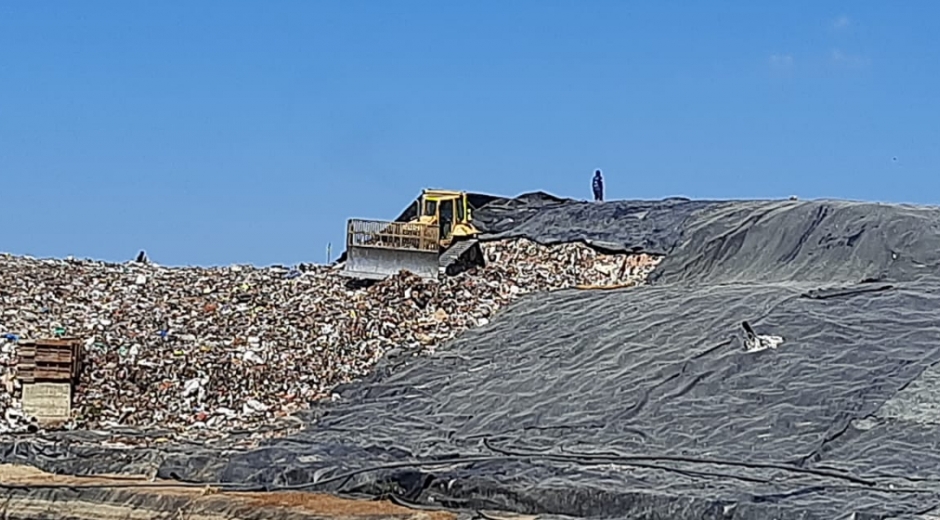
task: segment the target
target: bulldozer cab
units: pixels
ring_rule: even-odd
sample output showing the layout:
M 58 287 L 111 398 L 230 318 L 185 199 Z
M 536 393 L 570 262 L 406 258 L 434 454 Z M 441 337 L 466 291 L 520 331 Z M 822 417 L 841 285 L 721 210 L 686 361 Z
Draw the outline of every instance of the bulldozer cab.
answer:
M 425 224 L 438 226 L 440 243 L 442 249 L 448 248 L 455 238 L 460 238 L 476 234 L 470 223 L 471 213 L 465 193 L 440 190 L 424 190 L 418 202 L 418 221 Z

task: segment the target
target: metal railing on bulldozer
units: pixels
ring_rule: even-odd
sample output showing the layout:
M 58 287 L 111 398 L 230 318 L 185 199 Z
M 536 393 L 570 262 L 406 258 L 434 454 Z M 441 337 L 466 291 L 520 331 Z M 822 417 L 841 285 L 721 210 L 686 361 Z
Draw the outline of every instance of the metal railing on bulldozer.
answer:
M 372 247 L 376 248 L 427 251 L 438 251 L 440 231 L 438 226 L 411 222 L 394 222 L 351 219 L 348 224 L 347 241 L 347 247 Z

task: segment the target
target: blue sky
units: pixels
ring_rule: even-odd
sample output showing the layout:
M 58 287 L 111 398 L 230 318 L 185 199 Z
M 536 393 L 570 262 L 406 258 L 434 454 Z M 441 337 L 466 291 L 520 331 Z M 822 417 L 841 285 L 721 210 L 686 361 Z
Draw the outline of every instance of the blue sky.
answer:
M 166 265 L 323 262 L 327 243 L 341 251 L 346 218 L 393 218 L 425 187 L 464 189 L 506 195 L 539 190 L 588 199 L 593 168 L 605 171 L 608 198 L 729 198 L 828 197 L 936 204 L 940 201 L 940 31 L 936 31 L 940 3 L 933 1 L 644 2 L 616 1 L 238 1 L 210 2 L 1 2 L 0 12 L 0 251 L 44 257 L 74 255 L 123 262 L 145 248 L 153 260 Z

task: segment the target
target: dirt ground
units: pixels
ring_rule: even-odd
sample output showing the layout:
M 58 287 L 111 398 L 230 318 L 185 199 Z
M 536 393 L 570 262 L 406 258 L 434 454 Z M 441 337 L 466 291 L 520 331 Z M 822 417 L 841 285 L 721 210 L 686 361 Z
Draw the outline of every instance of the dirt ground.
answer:
M 216 492 L 210 488 L 172 487 L 173 482 L 159 480 L 151 482 L 144 477 L 102 475 L 93 477 L 78 477 L 48 474 L 32 467 L 0 464 L 0 485 L 13 486 L 29 491 L 29 486 L 61 486 L 63 490 L 74 490 L 76 486 L 125 486 L 133 484 L 131 488 L 121 488 L 136 494 L 182 497 L 186 498 L 194 505 L 198 505 L 200 501 L 229 502 L 223 509 L 233 509 L 247 506 L 253 509 L 271 509 L 271 516 L 276 518 L 278 510 L 289 509 L 291 513 L 299 513 L 315 517 L 370 518 L 389 518 L 439 520 L 454 520 L 457 516 L 449 512 L 417 511 L 395 505 L 386 501 L 362 501 L 345 499 L 323 494 L 300 492 L 247 493 L 237 492 Z M 131 507 L 119 504 L 108 504 L 109 507 Z M 9 488 L 0 492 L 5 495 L 9 495 Z

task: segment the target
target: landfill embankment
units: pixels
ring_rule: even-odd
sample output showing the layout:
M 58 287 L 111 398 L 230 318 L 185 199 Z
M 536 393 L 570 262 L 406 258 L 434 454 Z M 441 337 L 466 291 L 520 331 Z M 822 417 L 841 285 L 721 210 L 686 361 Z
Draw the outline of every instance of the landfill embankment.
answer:
M 463 331 L 487 324 L 501 307 L 527 293 L 580 286 L 617 287 L 640 283 L 660 259 L 647 255 L 603 255 L 581 244 L 543 246 L 524 239 L 485 242 L 486 266 L 439 283 L 425 281 L 405 273 L 367 287 L 355 287 L 329 267 L 313 266 L 292 269 L 237 266 L 210 269 L 162 267 L 132 263 L 118 264 L 71 260 L 42 260 L 0 255 L 0 270 L 5 278 L 0 289 L 0 349 L 3 383 L 0 393 L 0 433 L 25 431 L 32 425 L 19 409 L 19 382 L 15 379 L 16 346 L 20 340 L 64 335 L 77 336 L 84 342 L 84 368 L 74 400 L 74 414 L 63 430 L 149 430 L 148 442 L 156 438 L 213 438 L 233 432 L 258 431 L 255 438 L 286 433 L 299 426 L 287 418 L 315 401 L 338 398 L 332 389 L 367 374 L 382 356 L 427 355 Z
M 335 385 L 329 397 L 294 415 L 306 425 L 302 430 L 232 450 L 178 436 L 178 445 L 141 449 L 131 434 L 118 445 L 102 446 L 92 431 L 76 430 L 74 438 L 42 434 L 0 444 L 0 457 L 66 473 L 121 472 L 154 467 L 153 478 L 204 484 L 237 483 L 274 489 L 394 496 L 415 504 L 464 510 L 491 509 L 543 515 L 686 520 L 712 518 L 800 520 L 925 518 L 940 505 L 939 404 L 940 330 L 940 208 L 835 201 L 633 202 L 582 203 L 536 194 L 513 200 L 495 200 L 476 214 L 489 239 L 527 239 L 545 246 L 584 241 L 612 250 L 666 254 L 645 284 L 622 291 L 538 291 L 506 300 L 497 312 L 452 336 L 429 356 L 392 346 L 363 376 Z

